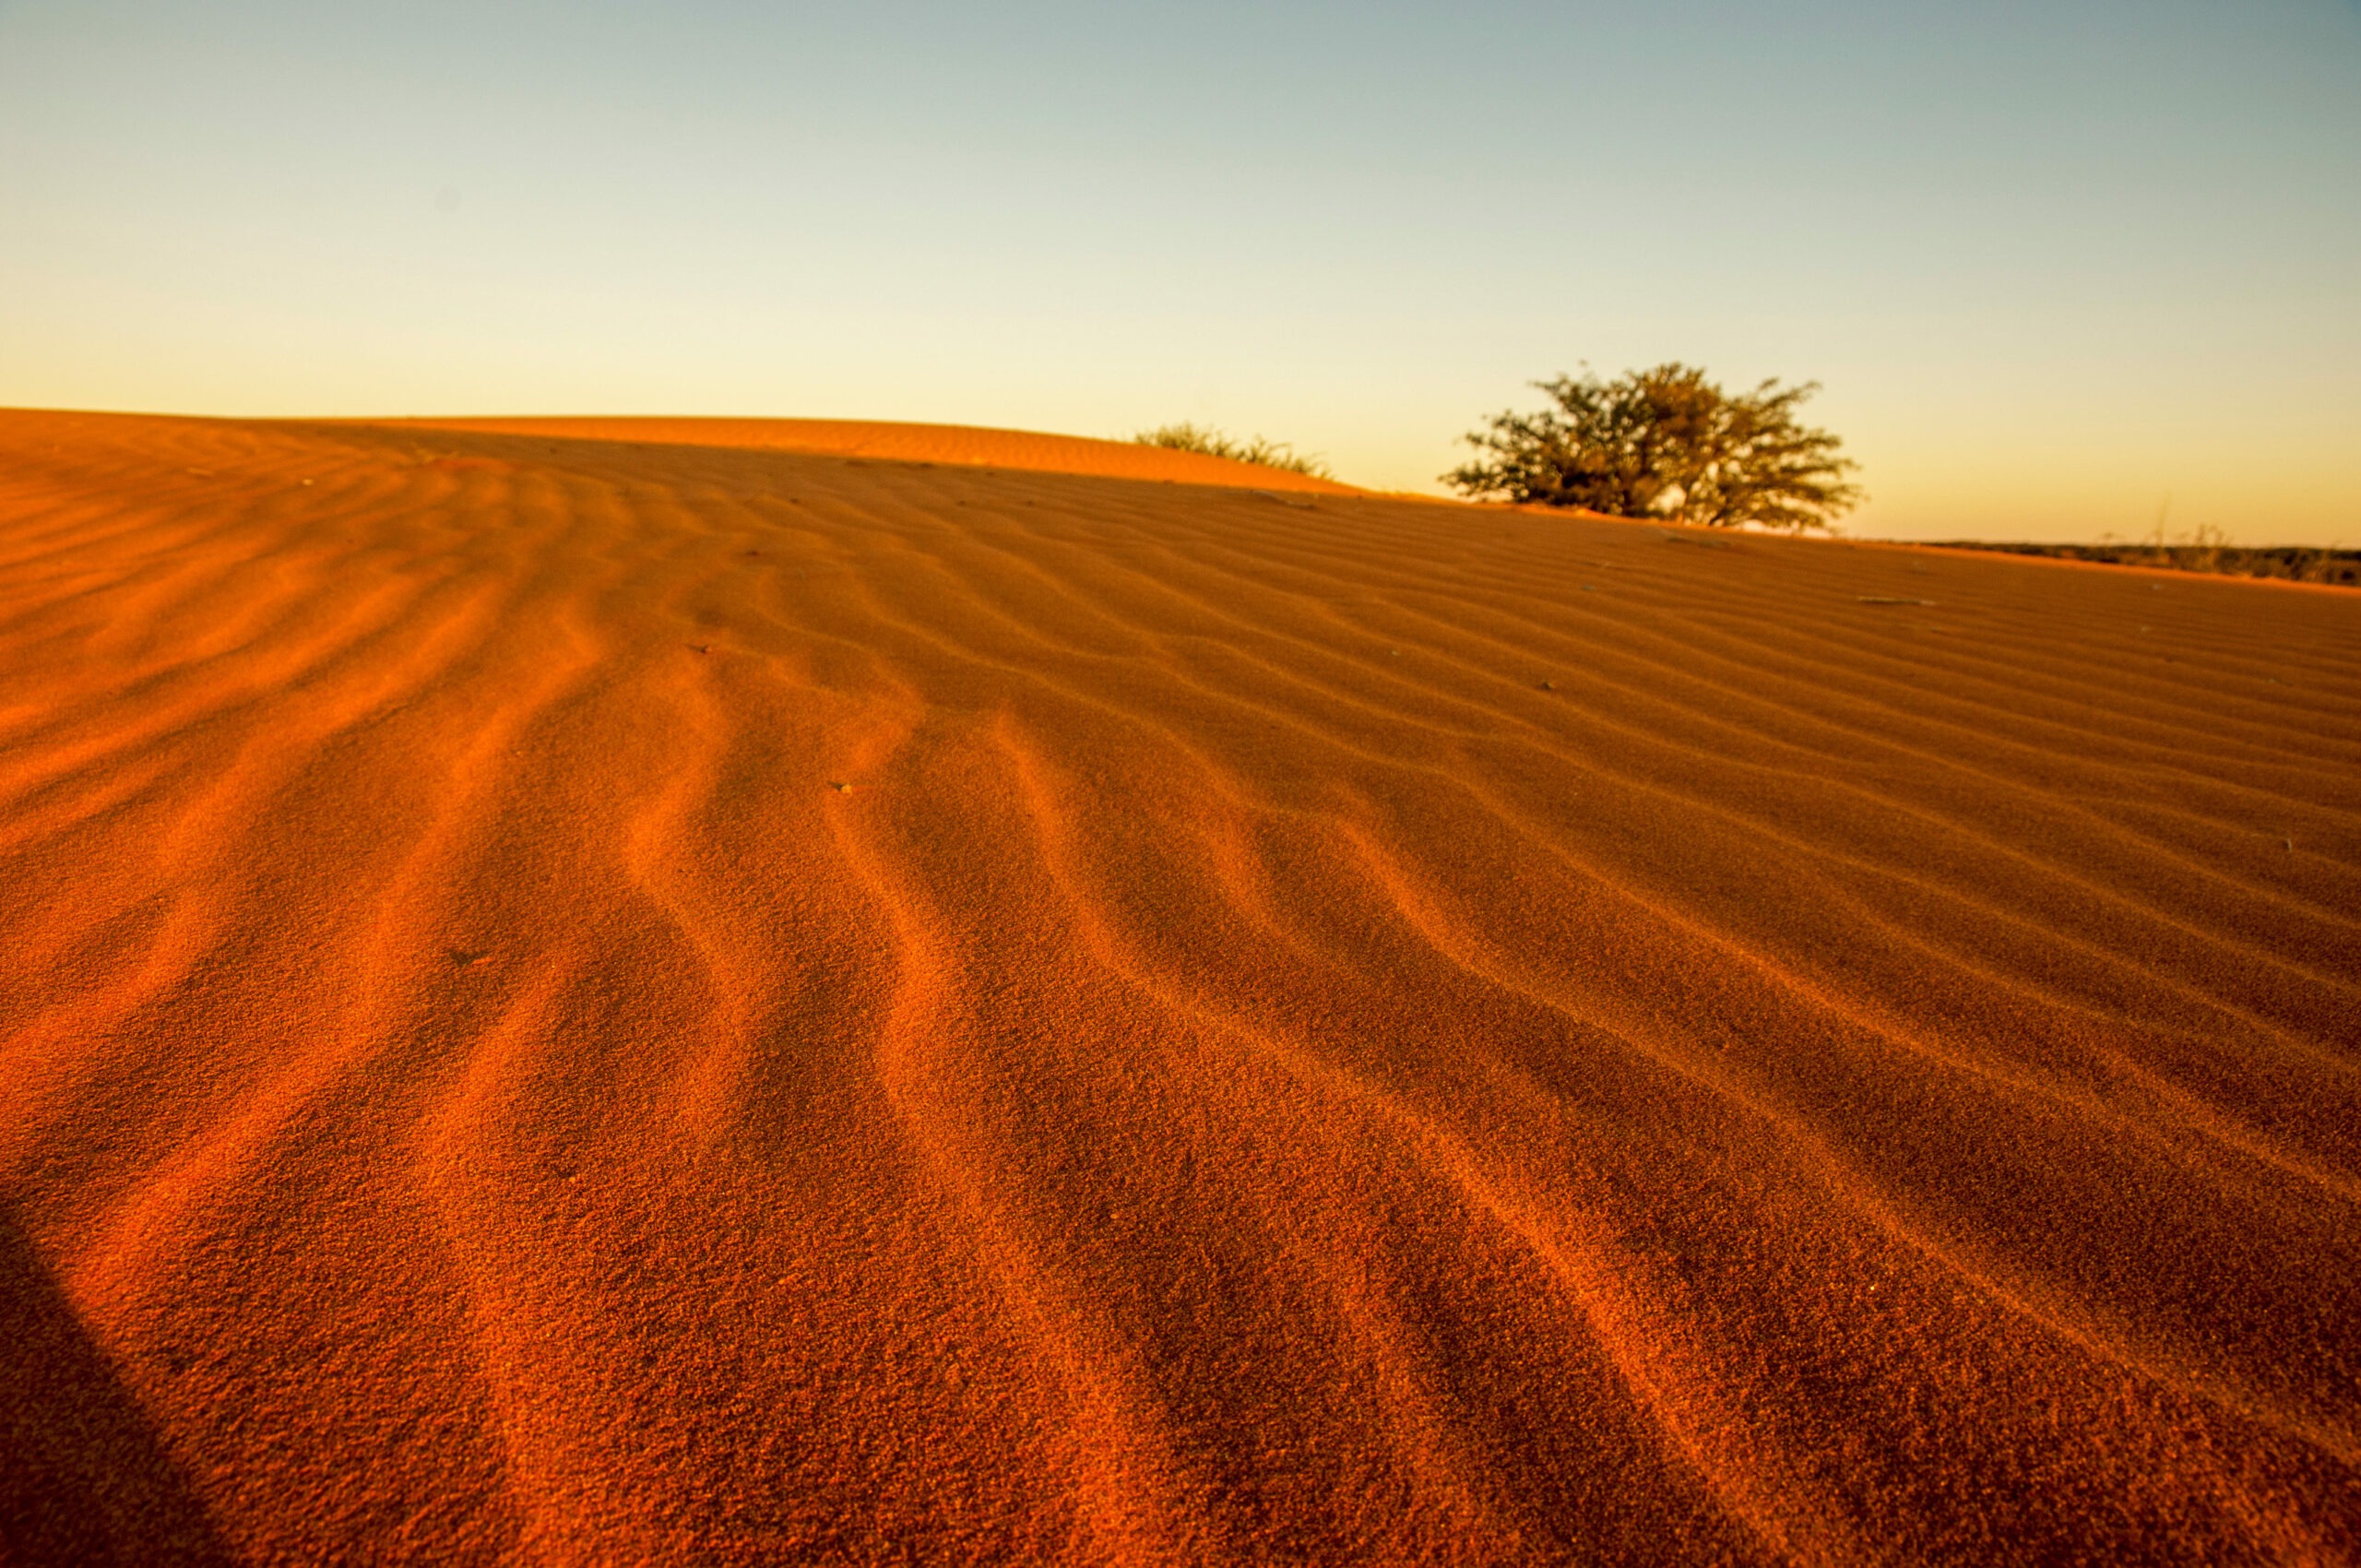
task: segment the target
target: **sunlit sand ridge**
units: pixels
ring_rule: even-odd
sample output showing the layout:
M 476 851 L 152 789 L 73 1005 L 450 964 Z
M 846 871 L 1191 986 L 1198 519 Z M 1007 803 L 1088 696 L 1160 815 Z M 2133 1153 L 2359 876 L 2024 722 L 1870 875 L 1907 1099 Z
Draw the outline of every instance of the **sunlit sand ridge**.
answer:
M 1018 470 L 976 432 L 858 461 L 653 422 L 498 431 L 6 414 L 0 438 L 0 1517 L 18 1558 L 710 1562 L 896 1555 L 1089 1561 L 2355 1559 L 2361 1521 L 2361 596 L 1382 500 L 1228 472 L 1232 487 Z

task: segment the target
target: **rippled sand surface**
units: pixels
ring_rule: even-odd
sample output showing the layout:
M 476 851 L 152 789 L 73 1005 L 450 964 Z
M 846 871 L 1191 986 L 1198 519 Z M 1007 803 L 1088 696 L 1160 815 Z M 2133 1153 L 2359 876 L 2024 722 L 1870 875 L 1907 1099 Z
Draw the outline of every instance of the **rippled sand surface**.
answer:
M 976 432 L 848 459 L 706 424 L 299 425 L 0 414 L 0 1534 L 13 1561 L 775 1562 L 783 1558 L 1115 1562 L 2348 1560 L 2361 1546 L 2361 595 L 1456 507 L 1201 470 L 1224 486 L 1038 470 Z

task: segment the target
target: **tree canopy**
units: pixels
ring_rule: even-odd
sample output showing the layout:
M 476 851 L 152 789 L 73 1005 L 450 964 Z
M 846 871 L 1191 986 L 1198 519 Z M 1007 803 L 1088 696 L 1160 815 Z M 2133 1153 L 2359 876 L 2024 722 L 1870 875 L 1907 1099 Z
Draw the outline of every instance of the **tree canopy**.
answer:
M 1789 529 L 1823 528 L 1863 498 L 1846 478 L 1858 465 L 1841 456 L 1836 435 L 1800 424 L 1796 410 L 1819 389 L 1815 382 L 1788 387 L 1768 379 L 1750 392 L 1728 394 L 1695 367 L 1671 362 L 1606 382 L 1591 374 L 1535 383 L 1556 405 L 1530 415 L 1505 411 L 1465 438 L 1479 452 L 1477 459 L 1442 477 L 1469 496 L 1579 507 L 1622 517 L 1657 517 L 1680 523 L 1729 527 L 1750 524 Z

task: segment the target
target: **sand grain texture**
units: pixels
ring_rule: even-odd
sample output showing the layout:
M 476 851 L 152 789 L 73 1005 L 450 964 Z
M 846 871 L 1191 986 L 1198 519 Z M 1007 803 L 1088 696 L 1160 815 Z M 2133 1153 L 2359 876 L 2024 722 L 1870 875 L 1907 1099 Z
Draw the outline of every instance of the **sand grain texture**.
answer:
M 307 425 L 0 413 L 0 1538 L 11 1561 L 2361 1561 L 2361 596 L 1663 529 L 1306 489 L 1035 471 L 982 436 L 879 438 L 858 461 L 713 424 Z

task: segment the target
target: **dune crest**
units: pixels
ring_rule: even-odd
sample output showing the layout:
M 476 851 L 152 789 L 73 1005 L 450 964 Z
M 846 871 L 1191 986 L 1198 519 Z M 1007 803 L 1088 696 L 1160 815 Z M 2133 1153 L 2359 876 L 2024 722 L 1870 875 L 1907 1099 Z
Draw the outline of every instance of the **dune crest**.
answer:
M 1332 494 L 1361 493 L 1355 487 L 1309 475 L 1203 454 L 1109 440 L 979 427 L 851 421 L 769 419 L 550 417 L 384 421 L 381 427 L 549 436 L 571 439 L 803 453 L 860 459 L 998 469 Z
M 1402 501 L 1121 443 L 813 422 L 245 422 L 0 412 L 0 1324 L 21 1397 L 0 1420 L 0 1539 L 11 1559 L 775 1562 L 896 1557 L 1096 1562 L 2361 1560 L 2361 597 L 1757 537 L 1698 540 L 1639 524 Z

